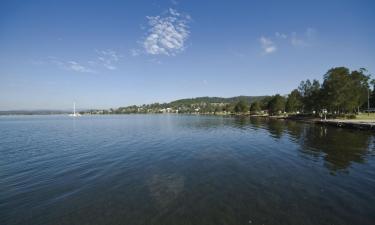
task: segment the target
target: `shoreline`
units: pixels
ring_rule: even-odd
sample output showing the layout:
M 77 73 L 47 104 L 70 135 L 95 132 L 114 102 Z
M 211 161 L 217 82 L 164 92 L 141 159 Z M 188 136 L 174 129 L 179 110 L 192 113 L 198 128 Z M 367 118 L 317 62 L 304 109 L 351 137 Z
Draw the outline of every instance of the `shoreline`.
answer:
M 274 116 L 276 117 L 269 116 L 269 118 L 297 121 L 302 122 L 316 124 L 324 125 L 333 126 L 340 128 L 345 128 L 361 130 L 366 130 L 375 131 L 375 120 L 364 120 L 344 119 L 325 119 L 327 120 L 316 118 L 312 118 L 290 117 L 282 117 Z
M 311 122 L 318 124 L 333 126 L 335 126 L 341 128 L 347 128 L 363 130 L 370 130 L 375 131 L 375 121 L 354 120 L 345 120 L 335 119 L 323 120 L 317 119 L 319 120 L 314 120 Z
M 338 128 L 354 129 L 361 130 L 375 131 L 375 120 L 345 119 L 326 119 L 326 120 L 318 118 L 311 117 L 295 116 L 288 116 L 284 115 L 280 116 L 258 115 L 239 114 L 235 114 L 231 116 L 234 116 L 239 117 L 262 118 L 278 120 L 287 120 L 305 123 L 316 124 L 331 126 L 334 126 Z
M 340 128 L 375 131 L 375 120 L 366 120 L 344 119 L 326 119 L 326 120 L 318 118 L 298 116 L 277 116 L 261 115 L 239 114 L 190 114 L 182 113 L 177 115 L 186 115 L 219 116 L 239 117 L 260 118 L 280 120 L 288 120 L 306 123 L 333 126 Z M 130 113 L 128 114 L 83 114 L 83 116 L 108 115 L 134 115 L 141 114 L 145 115 L 150 114 L 159 114 L 161 115 L 166 113 Z M 0 116 L 31 116 L 50 115 L 48 116 L 55 115 L 69 115 L 67 114 L 5 114 Z M 174 114 L 176 113 L 171 113 Z

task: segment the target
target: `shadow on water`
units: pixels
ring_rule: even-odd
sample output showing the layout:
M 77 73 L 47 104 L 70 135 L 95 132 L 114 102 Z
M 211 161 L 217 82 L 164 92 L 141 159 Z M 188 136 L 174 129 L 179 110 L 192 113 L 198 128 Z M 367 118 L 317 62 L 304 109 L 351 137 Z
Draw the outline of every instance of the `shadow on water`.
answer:
M 360 163 L 364 163 L 365 157 L 369 152 L 369 148 L 371 139 L 371 136 L 366 133 L 351 130 L 331 129 L 328 127 L 316 126 L 305 127 L 305 135 L 302 144 L 303 149 L 305 153 L 314 152 L 323 153 L 323 157 L 325 161 L 325 166 L 333 171 L 344 170 L 348 168 L 353 162 Z
M 373 134 L 371 132 L 348 129 L 344 129 L 333 127 L 314 124 L 308 124 L 295 121 L 279 120 L 275 119 L 251 117 L 235 117 L 215 119 L 214 117 L 207 117 L 211 119 L 201 120 L 195 125 L 197 129 L 212 129 L 224 126 L 228 126 L 234 129 L 245 131 L 248 129 L 258 130 L 260 129 L 266 131 L 270 137 L 279 140 L 284 137 L 289 139 L 292 142 L 298 144 L 300 153 L 308 157 L 312 157 L 317 159 L 322 158 L 324 161 L 324 166 L 332 172 L 343 171 L 347 170 L 353 163 L 364 163 L 368 155 L 374 147 L 372 142 L 374 142 Z
M 301 153 L 313 157 L 323 157 L 325 167 L 334 172 L 348 169 L 353 162 L 358 163 L 364 163 L 367 155 L 370 154 L 372 148 L 373 136 L 370 132 L 347 129 L 336 128 L 334 127 L 310 124 L 305 124 L 300 122 L 258 118 L 251 118 L 250 121 L 251 125 L 257 128 L 261 127 L 269 132 L 269 135 L 274 138 L 279 139 L 286 135 L 287 135 L 290 140 L 299 145 Z

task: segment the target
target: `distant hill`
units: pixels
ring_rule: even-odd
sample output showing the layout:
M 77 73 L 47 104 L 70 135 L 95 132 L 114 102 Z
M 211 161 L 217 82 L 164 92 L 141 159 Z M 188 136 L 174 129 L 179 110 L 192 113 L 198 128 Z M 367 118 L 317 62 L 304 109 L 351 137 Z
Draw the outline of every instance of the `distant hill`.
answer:
M 256 101 L 262 102 L 271 96 L 236 96 L 227 98 L 221 97 L 201 97 L 181 99 L 177 100 L 167 103 L 159 103 L 145 104 L 137 106 L 136 105 L 121 107 L 117 109 L 103 110 L 91 110 L 86 113 L 93 114 L 119 114 L 142 113 L 160 113 L 165 112 L 192 113 L 207 113 L 228 112 L 232 110 L 238 101 L 244 101 L 248 103 L 248 105 Z
M 243 100 L 248 102 L 250 104 L 256 101 L 260 101 L 269 96 L 236 96 L 234 97 L 225 98 L 221 97 L 205 97 L 189 98 L 176 100 L 169 103 L 169 104 L 173 106 L 182 105 L 186 105 L 204 103 L 234 103 L 240 101 L 238 100 Z
M 91 110 L 80 110 L 81 113 L 102 114 L 112 114 L 135 113 L 159 113 L 168 108 L 172 108 L 172 110 L 177 110 L 182 113 L 186 113 L 197 112 L 195 111 L 198 107 L 201 113 L 208 112 L 228 110 L 228 104 L 230 109 L 230 107 L 234 107 L 235 103 L 241 100 L 248 102 L 249 105 L 256 101 L 262 101 L 270 96 L 237 96 L 228 98 L 220 97 L 201 97 L 181 99 L 173 101 L 169 103 L 161 103 L 145 104 L 137 106 L 135 105 L 116 108 L 118 109 L 98 110 L 93 109 Z M 65 114 L 70 113 L 70 111 L 58 110 L 11 110 L 9 111 L 0 111 L 0 115 L 40 115 L 61 114 Z

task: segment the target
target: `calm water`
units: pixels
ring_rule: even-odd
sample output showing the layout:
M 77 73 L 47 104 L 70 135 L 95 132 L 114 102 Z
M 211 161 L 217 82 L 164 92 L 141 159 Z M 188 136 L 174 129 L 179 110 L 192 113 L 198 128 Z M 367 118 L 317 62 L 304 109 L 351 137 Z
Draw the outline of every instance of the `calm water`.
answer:
M 25 224 L 71 224 L 188 225 L 293 224 L 297 225 L 310 224 L 361 224 L 375 224 L 375 136 L 368 132 L 281 121 L 200 116 L 150 115 L 131 115 L 127 116 L 94 116 L 75 119 L 63 116 L 32 116 L 0 117 L 0 225 Z

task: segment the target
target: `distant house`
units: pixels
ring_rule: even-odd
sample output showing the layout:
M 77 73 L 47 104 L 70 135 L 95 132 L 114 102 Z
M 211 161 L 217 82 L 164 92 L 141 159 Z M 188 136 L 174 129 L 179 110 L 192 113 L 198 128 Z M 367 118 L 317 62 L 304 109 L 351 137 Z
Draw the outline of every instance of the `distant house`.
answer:
M 171 108 L 164 108 L 159 111 L 162 113 L 173 113 L 173 109 Z

